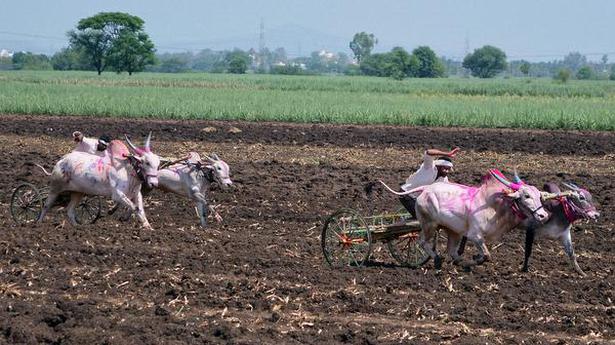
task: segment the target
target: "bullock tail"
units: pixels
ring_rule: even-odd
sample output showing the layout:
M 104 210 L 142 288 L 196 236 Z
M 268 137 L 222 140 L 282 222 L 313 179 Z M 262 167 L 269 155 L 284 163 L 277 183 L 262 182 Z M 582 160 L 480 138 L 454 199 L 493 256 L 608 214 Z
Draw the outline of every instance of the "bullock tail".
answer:
M 413 193 L 420 192 L 423 190 L 424 186 L 423 186 L 416 188 L 403 192 L 398 192 L 394 190 L 387 185 L 382 180 L 378 180 L 382 185 L 391 192 L 397 195 L 403 196 L 404 195 L 412 194 Z
M 51 176 L 52 174 L 47 171 L 44 167 L 36 163 L 33 164 L 35 165 L 41 169 L 42 169 L 42 170 L 47 176 Z

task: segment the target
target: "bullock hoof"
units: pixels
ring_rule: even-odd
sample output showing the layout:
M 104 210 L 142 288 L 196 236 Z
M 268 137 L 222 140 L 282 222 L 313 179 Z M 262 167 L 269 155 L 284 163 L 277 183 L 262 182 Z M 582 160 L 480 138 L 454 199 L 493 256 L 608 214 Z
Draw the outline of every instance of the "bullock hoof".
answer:
M 438 270 L 440 270 L 442 267 L 442 261 L 443 261 L 441 257 L 440 256 L 436 256 L 434 259 L 434 268 Z
M 475 262 L 476 265 L 480 265 L 488 261 L 488 257 L 485 256 L 475 255 L 473 258 Z

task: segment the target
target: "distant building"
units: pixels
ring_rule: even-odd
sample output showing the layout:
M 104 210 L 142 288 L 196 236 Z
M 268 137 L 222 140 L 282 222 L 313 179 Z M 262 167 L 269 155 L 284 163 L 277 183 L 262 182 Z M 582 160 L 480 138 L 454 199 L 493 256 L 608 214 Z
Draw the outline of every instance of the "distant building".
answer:
M 335 59 L 335 54 L 331 52 L 327 52 L 326 50 L 320 50 L 318 53 L 319 56 L 328 60 L 332 60 Z
M 12 58 L 13 54 L 13 52 L 11 52 L 5 49 L 0 49 L 0 58 Z

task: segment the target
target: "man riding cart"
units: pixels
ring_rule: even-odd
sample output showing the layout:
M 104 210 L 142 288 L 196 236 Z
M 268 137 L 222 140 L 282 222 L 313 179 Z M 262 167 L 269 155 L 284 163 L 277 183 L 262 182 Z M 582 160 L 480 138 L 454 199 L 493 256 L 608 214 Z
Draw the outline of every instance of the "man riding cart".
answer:
M 401 187 L 401 192 L 405 192 L 415 188 L 431 184 L 437 182 L 449 182 L 448 175 L 453 169 L 453 164 L 451 159 L 455 157 L 460 150 L 459 146 L 448 152 L 441 151 L 436 149 L 429 149 L 424 152 L 423 162 L 417 171 L 408 177 L 405 182 Z M 417 195 L 408 194 L 400 196 L 400 202 L 413 217 L 416 218 L 415 207 Z M 439 156 L 438 159 L 434 157 Z

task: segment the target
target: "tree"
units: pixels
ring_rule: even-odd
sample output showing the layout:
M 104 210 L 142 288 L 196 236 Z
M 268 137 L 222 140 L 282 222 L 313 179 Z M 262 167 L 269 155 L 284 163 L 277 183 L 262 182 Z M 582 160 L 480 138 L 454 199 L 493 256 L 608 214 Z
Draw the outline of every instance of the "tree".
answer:
M 567 68 L 563 68 L 559 70 L 555 76 L 554 79 L 562 83 L 566 83 L 570 77 L 571 73 L 570 70 L 566 69 Z
M 185 72 L 190 70 L 188 64 L 188 60 L 184 54 L 170 54 L 168 55 L 164 55 L 159 58 L 160 65 L 152 70 L 165 73 L 180 73 Z
M 56 53 L 52 56 L 50 60 L 54 70 L 92 70 L 93 68 L 82 51 L 69 47 L 67 47 Z
M 519 67 L 520 72 L 524 74 L 527 77 L 529 75 L 530 69 L 531 66 L 529 62 L 525 61 L 523 61 Z
M 76 49 L 80 49 L 84 51 L 99 74 L 111 63 L 118 63 L 123 60 L 122 65 L 126 64 L 126 59 L 118 59 L 119 50 L 139 41 L 149 41 L 143 31 L 144 22 L 141 18 L 124 13 L 116 12 L 102 12 L 94 16 L 82 19 L 78 23 L 77 28 L 68 33 L 69 39 L 72 47 Z M 151 49 L 145 49 L 151 42 L 147 43 L 143 42 L 141 48 L 137 48 L 136 51 L 141 51 L 146 55 L 153 52 L 153 44 L 151 44 Z M 131 52 L 123 52 L 125 57 L 133 53 Z M 147 56 L 143 56 L 141 60 L 148 61 Z M 114 66 L 116 69 L 121 66 Z
M 12 58 L 13 68 L 17 70 L 51 70 L 52 66 L 47 56 L 43 54 L 34 54 L 30 52 L 19 52 L 14 54 Z
M 401 80 L 410 75 L 412 71 L 409 65 L 412 58 L 410 54 L 401 47 L 395 47 L 390 53 L 386 55 L 385 70 L 385 75 L 391 77 L 396 80 Z
M 615 65 L 612 65 L 611 70 L 609 77 L 610 80 L 615 80 Z
M 13 69 L 12 57 L 0 57 L 0 70 L 9 70 Z
M 364 75 L 368 75 L 384 77 L 391 77 L 397 80 L 400 80 L 406 77 L 413 76 L 419 65 L 418 57 L 410 54 L 401 47 L 395 47 L 390 52 L 370 55 L 366 57 L 360 65 L 360 68 Z
M 498 73 L 506 69 L 507 65 L 506 60 L 506 54 L 497 47 L 487 45 L 477 49 L 472 53 L 467 55 L 464 59 L 462 66 L 470 70 L 472 75 L 481 78 L 489 78 L 493 77 Z
M 416 57 L 418 62 L 418 65 L 415 71 L 414 76 L 421 78 L 435 78 L 444 76 L 444 66 L 433 50 L 427 46 L 420 46 L 413 50 L 412 55 Z
M 123 30 L 120 34 L 114 41 L 109 52 L 108 61 L 109 65 L 113 67 L 116 72 L 126 71 L 130 75 L 135 72 L 143 71 L 146 65 L 153 65 L 156 61 L 154 53 L 155 49 L 153 44 L 146 33 L 142 32 L 135 32 L 128 30 Z
M 588 65 L 582 67 L 577 71 L 576 76 L 576 78 L 580 80 L 587 80 L 592 78 L 593 76 L 593 71 Z
M 587 58 L 583 55 L 578 52 L 572 52 L 565 56 L 563 63 L 566 68 L 573 72 L 577 72 L 581 67 L 587 64 Z
M 194 58 L 193 64 L 192 68 L 195 70 L 211 72 L 222 72 L 226 69 L 225 64 L 226 52 L 222 51 L 214 51 L 210 49 L 206 49 L 199 52 Z
M 352 50 L 356 58 L 359 63 L 366 57 L 370 55 L 373 48 L 378 41 L 373 34 L 368 34 L 364 32 L 354 34 L 353 40 L 349 44 L 350 49 Z
M 246 71 L 250 62 L 250 56 L 245 52 L 237 49 L 227 54 L 226 60 L 228 67 L 227 69 L 229 73 L 240 74 L 244 74 Z

